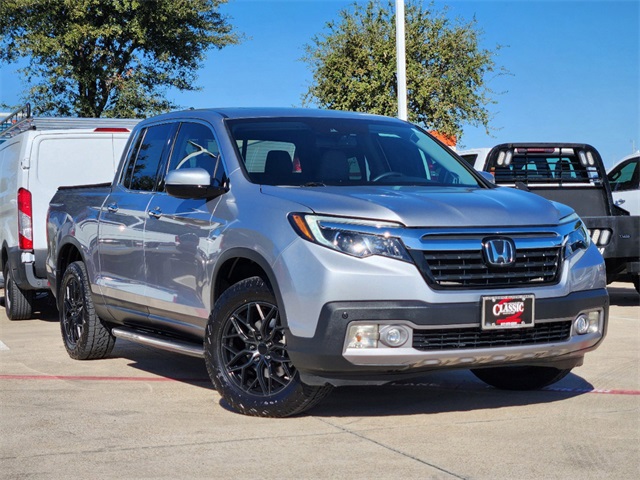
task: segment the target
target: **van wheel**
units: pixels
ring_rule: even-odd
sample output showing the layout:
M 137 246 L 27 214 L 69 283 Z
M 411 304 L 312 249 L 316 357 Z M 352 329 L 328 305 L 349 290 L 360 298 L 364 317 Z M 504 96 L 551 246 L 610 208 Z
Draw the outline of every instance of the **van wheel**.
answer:
M 73 262 L 67 268 L 62 278 L 59 311 L 60 324 L 62 336 L 66 350 L 71 358 L 81 360 L 104 358 L 112 351 L 115 344 L 115 338 L 102 322 L 95 312 L 90 290 L 86 268 L 83 262 Z
M 253 277 L 237 283 L 224 292 L 216 303 L 207 325 L 204 342 L 205 360 L 209 375 L 217 390 L 233 409 L 246 415 L 266 417 L 285 417 L 300 413 L 316 405 L 332 390 L 331 386 L 310 386 L 303 383 L 298 372 L 288 357 L 285 332 L 273 293 L 261 278 Z
M 499 389 L 512 390 L 532 390 L 539 389 L 557 382 L 566 376 L 572 369 L 560 369 L 552 367 L 526 366 L 514 366 L 512 367 L 499 367 L 479 369 L 472 369 L 471 372 L 478 378 L 484 382 Z
M 7 317 L 11 320 L 19 320 L 30 319 L 32 315 L 35 298 L 35 290 L 23 290 L 16 284 L 10 266 L 6 261 L 3 274 L 5 283 L 5 306 Z

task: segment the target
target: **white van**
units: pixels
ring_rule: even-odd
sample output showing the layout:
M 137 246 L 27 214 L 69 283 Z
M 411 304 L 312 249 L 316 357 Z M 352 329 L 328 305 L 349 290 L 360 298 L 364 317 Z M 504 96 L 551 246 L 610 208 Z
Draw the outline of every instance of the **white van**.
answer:
M 0 132 L 0 265 L 4 280 L 5 307 L 9 320 L 30 319 L 36 292 L 49 289 L 45 270 L 46 248 L 46 216 L 50 200 L 59 186 L 86 185 L 111 182 L 131 129 L 140 120 L 55 118 L 35 118 L 20 110 L 1 122 Z

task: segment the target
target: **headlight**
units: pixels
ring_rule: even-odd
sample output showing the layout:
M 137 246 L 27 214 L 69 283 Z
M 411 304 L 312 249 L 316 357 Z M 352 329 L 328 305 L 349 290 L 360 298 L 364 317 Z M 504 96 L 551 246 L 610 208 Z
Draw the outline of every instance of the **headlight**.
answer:
M 572 221 L 575 218 L 574 230 L 566 236 L 563 244 L 564 248 L 564 257 L 569 258 L 577 252 L 587 249 L 590 244 L 590 239 L 588 231 L 582 221 L 575 214 L 571 219 Z
M 346 254 L 361 258 L 376 255 L 384 256 L 408 262 L 412 261 L 404 245 L 400 239 L 391 235 L 390 230 L 401 228 L 401 225 L 387 222 L 378 222 L 356 219 L 300 214 L 290 214 L 289 219 L 296 232 L 304 239 Z

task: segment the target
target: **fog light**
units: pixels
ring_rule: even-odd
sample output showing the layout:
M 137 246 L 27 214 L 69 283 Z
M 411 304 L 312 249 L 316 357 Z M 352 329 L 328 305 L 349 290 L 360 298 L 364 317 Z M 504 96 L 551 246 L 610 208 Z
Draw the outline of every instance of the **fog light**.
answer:
M 574 322 L 574 327 L 577 334 L 582 335 L 589 333 L 596 333 L 599 329 L 599 319 L 600 315 L 599 311 L 593 311 L 586 314 L 580 314 Z
M 377 341 L 379 337 L 378 329 L 378 325 L 354 325 L 349 327 L 348 336 L 348 348 L 377 348 Z
M 409 337 L 409 333 L 406 327 L 402 326 L 391 325 L 384 327 L 380 330 L 380 341 L 385 345 L 391 347 L 399 347 L 405 344 Z
M 586 334 L 588 331 L 589 324 L 588 319 L 585 315 L 579 315 L 575 321 L 575 324 L 574 322 L 576 332 L 580 335 Z

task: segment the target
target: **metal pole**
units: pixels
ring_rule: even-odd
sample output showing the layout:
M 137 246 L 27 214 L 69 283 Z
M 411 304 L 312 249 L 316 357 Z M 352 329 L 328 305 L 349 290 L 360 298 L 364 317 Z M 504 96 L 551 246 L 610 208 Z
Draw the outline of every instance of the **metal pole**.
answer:
M 405 37 L 405 17 L 404 0 L 396 0 L 396 45 L 397 67 L 397 85 L 398 107 L 398 119 L 407 120 L 407 98 L 406 75 Z

